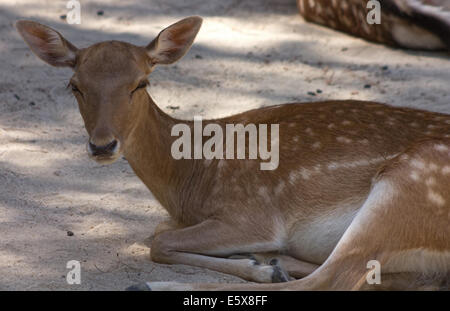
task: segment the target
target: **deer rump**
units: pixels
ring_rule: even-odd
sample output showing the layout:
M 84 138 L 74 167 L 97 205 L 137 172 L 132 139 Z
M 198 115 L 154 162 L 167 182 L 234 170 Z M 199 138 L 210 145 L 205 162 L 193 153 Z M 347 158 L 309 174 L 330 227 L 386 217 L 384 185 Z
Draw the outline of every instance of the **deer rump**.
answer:
M 300 13 L 307 21 L 317 23 L 371 41 L 398 47 L 422 50 L 450 50 L 450 0 L 378 0 L 380 11 L 380 23 L 369 24 L 367 19 L 368 13 L 375 9 L 375 6 L 369 5 L 369 0 L 296 0 Z

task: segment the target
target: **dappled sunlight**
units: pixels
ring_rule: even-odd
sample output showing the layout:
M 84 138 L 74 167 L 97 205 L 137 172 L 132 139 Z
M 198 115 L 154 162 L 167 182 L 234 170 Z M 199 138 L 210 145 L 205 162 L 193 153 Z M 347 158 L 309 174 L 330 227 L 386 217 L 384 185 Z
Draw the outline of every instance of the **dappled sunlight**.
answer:
M 52 156 L 46 158 L 39 155 L 43 153 L 47 153 L 49 152 L 39 147 L 31 146 L 28 144 L 15 143 L 11 143 L 4 147 L 0 147 L 0 152 L 7 159 L 5 165 L 15 165 L 24 169 L 35 168 L 39 169 L 44 169 L 49 166 L 49 163 L 58 160 L 71 159 L 71 156 L 65 153 L 52 153 Z

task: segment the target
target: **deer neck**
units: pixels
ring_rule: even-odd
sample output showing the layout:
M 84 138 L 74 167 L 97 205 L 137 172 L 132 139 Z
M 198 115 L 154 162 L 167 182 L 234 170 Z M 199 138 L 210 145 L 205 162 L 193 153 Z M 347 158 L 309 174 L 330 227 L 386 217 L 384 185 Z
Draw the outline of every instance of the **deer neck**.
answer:
M 169 213 L 172 217 L 177 218 L 181 212 L 177 208 L 177 191 L 178 187 L 189 174 L 189 167 L 184 166 L 172 157 L 171 152 L 171 142 L 173 139 L 171 132 L 172 127 L 177 123 L 183 122 L 189 124 L 189 121 L 185 121 L 177 120 L 171 117 L 158 108 L 148 93 L 145 99 L 147 101 L 145 110 L 137 121 L 135 127 L 128 138 L 124 154 L 130 165 L 136 174 L 145 184 L 154 196 Z

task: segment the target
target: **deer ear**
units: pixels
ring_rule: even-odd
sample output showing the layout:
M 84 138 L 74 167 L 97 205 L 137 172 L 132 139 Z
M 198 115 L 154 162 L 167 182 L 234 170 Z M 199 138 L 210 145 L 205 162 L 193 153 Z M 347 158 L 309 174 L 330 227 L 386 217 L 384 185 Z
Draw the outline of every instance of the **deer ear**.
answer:
M 186 54 L 193 42 L 202 24 L 202 18 L 195 16 L 183 19 L 161 31 L 155 39 L 148 45 L 146 47 L 147 52 L 153 64 L 172 64 Z
M 58 32 L 51 28 L 36 22 L 22 20 L 17 22 L 16 23 L 16 27 L 19 33 L 30 48 L 36 55 L 44 61 L 53 66 L 62 67 L 75 67 L 76 61 L 76 53 L 78 49 L 68 41 Z

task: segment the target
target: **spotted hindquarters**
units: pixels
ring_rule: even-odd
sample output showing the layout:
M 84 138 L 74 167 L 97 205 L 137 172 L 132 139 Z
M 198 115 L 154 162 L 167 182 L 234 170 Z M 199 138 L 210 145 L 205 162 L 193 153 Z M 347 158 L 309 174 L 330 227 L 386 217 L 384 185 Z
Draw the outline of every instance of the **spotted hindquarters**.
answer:
M 394 46 L 414 49 L 435 50 L 450 49 L 450 6 L 446 0 L 394 0 L 372 1 L 374 4 L 366 0 L 297 0 L 298 7 L 301 15 L 308 21 L 316 23 L 372 41 Z

